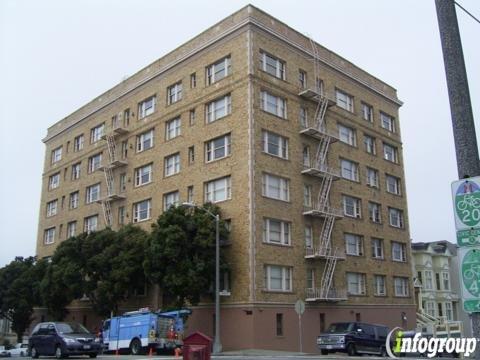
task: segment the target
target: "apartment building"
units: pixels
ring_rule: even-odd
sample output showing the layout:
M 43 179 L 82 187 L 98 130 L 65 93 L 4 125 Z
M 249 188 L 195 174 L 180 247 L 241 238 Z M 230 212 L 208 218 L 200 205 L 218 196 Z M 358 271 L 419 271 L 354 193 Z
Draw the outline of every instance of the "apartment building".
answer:
M 431 317 L 448 321 L 461 321 L 463 325 L 464 336 L 471 336 L 471 321 L 467 313 L 464 312 L 460 296 L 461 292 L 458 271 L 459 267 L 457 253 L 457 246 L 447 241 L 443 241 L 423 242 L 412 243 L 412 260 L 414 280 L 419 288 L 417 295 L 417 304 L 419 311 L 424 313 Z
M 333 321 L 358 320 L 414 328 L 415 308 L 411 285 L 410 245 L 398 109 L 402 104 L 393 88 L 259 9 L 249 5 L 226 18 L 106 92 L 48 129 L 37 245 L 38 257 L 51 256 L 57 245 L 70 236 L 111 226 L 114 230 L 130 222 L 147 229 L 167 207 L 187 201 L 196 203 L 213 202 L 221 206 L 223 218 L 229 220 L 231 235 L 230 245 L 222 247 L 230 263 L 229 296 L 222 296 L 221 334 L 224 349 L 256 348 L 298 350 L 298 319 L 293 305 L 299 298 L 307 302 L 302 322 L 304 351 L 316 351 L 315 336 Z M 213 334 L 213 308 L 210 302 L 194 308 L 187 329 Z M 149 289 L 138 302 L 156 308 L 162 305 L 157 289 Z M 71 314 L 79 319 L 85 306 L 71 308 Z

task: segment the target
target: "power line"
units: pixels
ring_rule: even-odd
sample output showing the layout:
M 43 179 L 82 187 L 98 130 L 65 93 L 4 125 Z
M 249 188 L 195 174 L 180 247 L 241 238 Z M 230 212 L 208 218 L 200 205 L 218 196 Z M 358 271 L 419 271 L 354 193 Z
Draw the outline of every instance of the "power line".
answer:
M 461 5 L 458 2 L 454 1 L 455 4 L 459 7 L 471 17 L 477 22 L 480 23 L 480 20 L 478 19 L 472 14 Z

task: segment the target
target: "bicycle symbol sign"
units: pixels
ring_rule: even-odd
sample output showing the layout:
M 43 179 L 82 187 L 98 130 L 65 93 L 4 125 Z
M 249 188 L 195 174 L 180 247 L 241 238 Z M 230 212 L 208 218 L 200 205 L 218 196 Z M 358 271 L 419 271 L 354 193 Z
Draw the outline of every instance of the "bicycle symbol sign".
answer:
M 468 312 L 476 312 L 480 311 L 480 247 L 471 247 L 467 248 L 460 248 L 459 252 L 461 268 L 462 292 L 462 297 L 464 301 L 464 309 Z
M 479 185 L 480 177 L 468 179 L 457 181 L 452 184 L 452 192 L 455 210 L 455 217 L 457 230 L 465 230 L 480 226 L 480 183 Z

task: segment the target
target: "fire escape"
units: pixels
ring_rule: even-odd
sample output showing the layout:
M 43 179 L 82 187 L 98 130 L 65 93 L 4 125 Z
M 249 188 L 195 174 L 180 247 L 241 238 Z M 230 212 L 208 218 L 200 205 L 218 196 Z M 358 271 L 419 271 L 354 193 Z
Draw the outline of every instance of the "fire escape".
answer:
M 335 301 L 347 300 L 346 291 L 335 288 L 333 280 L 337 261 L 345 259 L 338 248 L 332 246 L 332 231 L 336 220 L 344 217 L 341 210 L 330 205 L 330 192 L 333 181 L 340 179 L 340 171 L 329 166 L 327 157 L 330 145 L 338 140 L 338 136 L 328 131 L 326 126 L 325 115 L 334 102 L 324 95 L 319 78 L 319 54 L 315 43 L 311 41 L 316 84 L 314 89 L 303 90 L 298 94 L 303 98 L 316 103 L 316 110 L 312 121 L 305 117 L 301 125 L 300 134 L 318 141 L 316 152 L 313 157 L 304 153 L 302 174 L 318 178 L 320 186 L 317 197 L 309 206 L 304 206 L 303 216 L 322 218 L 323 222 L 318 242 L 306 247 L 305 258 L 313 260 L 320 259 L 325 261 L 324 269 L 320 281 L 320 288 L 310 288 L 306 290 L 306 301 Z
M 106 227 L 111 227 L 113 219 L 111 206 L 112 202 L 126 198 L 118 192 L 120 190 L 115 187 L 114 174 L 114 170 L 127 165 L 127 162 L 119 157 L 117 149 L 117 141 L 119 136 L 120 136 L 129 132 L 122 124 L 122 113 L 120 113 L 112 118 L 112 125 L 110 129 L 108 129 L 102 139 L 106 140 L 108 157 L 108 161 L 97 170 L 105 172 L 104 173 L 106 184 L 106 196 L 97 201 L 102 205 L 104 217 Z

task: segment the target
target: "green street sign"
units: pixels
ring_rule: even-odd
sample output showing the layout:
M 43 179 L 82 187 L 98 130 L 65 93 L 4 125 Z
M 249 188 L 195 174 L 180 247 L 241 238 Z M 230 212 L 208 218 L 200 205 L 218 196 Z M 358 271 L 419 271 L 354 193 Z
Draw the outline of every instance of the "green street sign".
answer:
M 461 247 L 463 246 L 467 246 L 480 245 L 480 229 L 476 228 L 473 228 L 475 229 L 457 231 L 457 244 Z
M 459 248 L 458 254 L 459 258 L 461 283 L 463 304 L 465 312 L 480 312 L 480 246 L 475 246 L 471 247 L 465 247 Z
M 470 230 L 471 228 L 480 227 L 480 177 L 475 177 L 473 178 L 465 179 L 453 182 L 451 186 L 452 188 L 452 195 L 454 207 L 455 223 L 457 231 L 464 230 Z

